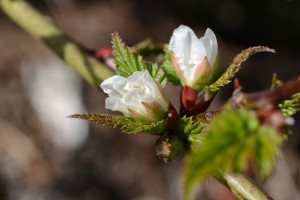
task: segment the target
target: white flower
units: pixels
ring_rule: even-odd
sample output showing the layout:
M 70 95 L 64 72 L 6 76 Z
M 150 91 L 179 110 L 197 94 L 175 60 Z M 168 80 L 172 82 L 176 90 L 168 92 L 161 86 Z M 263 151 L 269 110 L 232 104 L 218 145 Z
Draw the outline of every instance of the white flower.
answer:
M 105 107 L 114 111 L 119 111 L 123 113 L 127 116 L 130 116 L 139 120 L 143 122 L 147 123 L 155 121 L 160 120 L 166 117 L 169 107 L 169 103 L 166 99 L 163 92 L 161 87 L 153 80 L 148 71 L 138 71 L 133 73 L 130 77 L 126 78 L 118 75 L 116 75 L 105 80 L 100 86 L 109 96 L 105 101 Z
M 205 33 L 204 37 L 198 39 L 193 30 L 186 26 L 182 25 L 175 29 L 169 43 L 169 49 L 172 53 L 173 60 L 173 64 L 180 79 L 183 85 L 187 85 L 193 88 L 198 91 L 202 89 L 205 84 L 208 84 L 214 73 L 213 68 L 216 68 L 217 62 L 218 51 L 218 47 L 216 37 L 212 30 L 208 28 Z

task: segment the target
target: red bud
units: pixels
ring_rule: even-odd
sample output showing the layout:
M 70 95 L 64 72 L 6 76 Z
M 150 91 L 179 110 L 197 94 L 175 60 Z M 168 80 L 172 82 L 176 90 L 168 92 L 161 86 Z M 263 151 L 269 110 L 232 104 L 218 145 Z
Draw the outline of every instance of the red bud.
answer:
M 186 86 L 184 86 L 182 90 L 181 98 L 181 102 L 183 106 L 185 109 L 186 110 L 190 110 L 194 108 L 196 104 L 197 96 L 197 94 L 195 90 L 190 87 Z
M 210 105 L 216 94 L 216 93 L 208 95 L 206 93 L 202 93 L 198 94 L 197 93 L 193 88 L 186 86 L 182 89 L 181 100 L 181 113 L 180 115 L 192 116 L 200 113 L 205 111 Z
M 97 50 L 94 55 L 95 55 L 96 58 L 101 61 L 105 61 L 106 58 L 114 56 L 113 55 L 113 49 L 111 48 L 102 48 L 98 50 Z

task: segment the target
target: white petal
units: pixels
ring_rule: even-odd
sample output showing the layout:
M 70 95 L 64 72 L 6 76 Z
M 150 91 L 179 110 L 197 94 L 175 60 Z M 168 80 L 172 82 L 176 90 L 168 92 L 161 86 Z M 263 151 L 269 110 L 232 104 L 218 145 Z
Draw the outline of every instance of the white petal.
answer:
M 132 91 L 131 91 L 124 96 L 123 99 L 124 102 L 128 108 L 129 109 L 134 110 L 134 111 L 142 114 L 145 113 L 145 109 L 142 103 L 141 104 L 142 98 L 144 95 L 141 90 L 136 89 Z
M 109 95 L 105 102 L 105 107 L 114 111 L 119 111 L 124 113 L 125 115 L 130 116 L 129 110 L 132 110 L 138 113 L 142 116 L 144 116 L 148 114 L 144 106 L 143 102 L 156 102 L 162 105 L 162 107 L 166 111 L 168 107 L 168 103 L 163 97 L 158 87 L 153 79 L 150 75 L 148 71 L 138 71 L 133 73 L 130 77 L 126 78 L 117 75 L 110 78 L 104 81 L 101 85 L 102 90 Z M 152 115 L 148 117 L 153 117 Z
M 124 102 L 123 104 L 123 100 L 119 98 L 113 97 L 109 97 L 105 99 L 105 108 L 108 109 L 112 110 L 113 111 L 118 111 L 124 113 L 125 115 L 129 115 L 130 113 L 127 108 L 127 106 Z
M 148 102 L 155 101 L 159 103 L 162 107 L 167 109 L 168 105 L 168 104 L 161 93 L 161 92 L 158 87 L 158 86 L 151 76 L 147 70 L 143 77 L 145 87 L 147 88 L 145 92 L 146 92 L 147 95 L 151 96 L 151 101 L 149 98 L 149 101 L 145 101 L 143 102 Z
M 206 51 L 205 47 L 202 42 L 198 39 L 193 30 L 186 26 L 182 25 L 175 29 L 174 31 L 169 44 L 169 49 L 174 53 L 180 68 L 187 82 L 191 82 L 193 79 L 195 71 L 195 67 L 201 62 L 206 55 Z
M 127 79 L 123 77 L 118 75 L 115 75 L 103 81 L 101 85 L 100 86 L 104 92 L 108 94 L 109 97 L 105 99 L 105 108 L 115 111 L 119 111 L 127 115 L 129 114 L 129 112 L 126 106 L 122 101 L 123 96 L 122 94 L 124 93 L 123 86 L 126 80 Z
M 182 25 L 175 29 L 169 43 L 169 49 L 174 52 L 174 53 L 176 57 L 179 62 L 184 63 L 188 62 L 188 58 L 190 57 L 191 43 L 191 41 L 197 39 L 197 38 L 193 31 L 189 27 Z
M 118 75 L 115 75 L 103 81 L 101 85 L 100 86 L 104 92 L 111 96 L 121 97 L 121 95 L 119 91 L 122 90 L 122 86 L 126 80 L 127 79 L 123 77 Z
M 192 54 L 196 52 L 194 51 L 200 51 L 198 50 L 202 48 L 201 42 L 200 44 L 199 40 L 193 31 L 193 30 L 186 26 L 182 25 L 175 29 L 174 31 L 169 44 L 169 49 L 174 52 L 175 55 L 178 61 L 178 62 L 182 63 L 191 64 L 195 64 L 195 60 L 194 54 L 192 57 Z M 197 57 L 203 57 L 203 55 L 198 54 Z M 191 58 L 193 59 L 191 62 Z
M 206 49 L 206 51 L 207 57 L 211 67 L 213 67 L 216 61 L 218 53 L 218 46 L 216 37 L 214 33 L 211 29 L 207 28 L 207 29 L 204 36 L 200 39 L 203 43 Z

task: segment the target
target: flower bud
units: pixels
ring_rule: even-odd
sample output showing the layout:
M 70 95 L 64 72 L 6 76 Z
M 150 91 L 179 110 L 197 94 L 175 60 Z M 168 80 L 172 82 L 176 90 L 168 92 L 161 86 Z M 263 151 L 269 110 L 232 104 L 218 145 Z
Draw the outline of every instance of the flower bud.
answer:
M 182 105 L 185 109 L 189 109 L 191 110 L 195 108 L 196 104 L 197 96 L 197 92 L 193 89 L 187 86 L 185 86 L 184 88 L 183 86 L 181 97 L 181 101 Z
M 193 88 L 186 86 L 185 85 L 182 89 L 181 98 L 181 108 L 183 113 L 187 116 L 192 116 L 203 112 L 209 107 L 215 96 L 215 94 L 207 94 L 203 92 L 197 93 Z
M 213 78 L 218 68 L 218 47 L 216 37 L 211 29 L 207 29 L 204 36 L 198 39 L 193 30 L 186 26 L 182 25 L 175 29 L 169 43 L 169 48 L 171 52 L 172 56 L 172 62 L 177 74 L 181 81 L 182 85 L 186 85 L 196 90 L 197 91 L 201 91 L 205 85 L 209 84 Z
M 118 75 L 116 75 L 105 80 L 100 86 L 109 96 L 105 101 L 105 107 L 114 111 L 121 111 L 124 115 L 132 117 L 144 123 L 149 123 L 163 119 L 167 117 L 169 106 L 169 102 L 166 97 L 160 85 L 155 82 L 150 75 L 148 71 L 138 71 L 133 73 L 130 77 L 126 78 Z
M 169 162 L 173 160 L 177 157 L 183 154 L 185 149 L 185 144 L 183 140 L 182 140 L 177 136 L 173 135 L 169 135 L 165 134 L 160 137 L 156 143 L 156 148 L 155 146 L 156 153 L 157 155 L 163 159 L 164 159 L 165 162 Z
M 94 54 L 94 55 L 99 61 L 103 62 L 114 71 L 116 71 L 116 66 L 113 59 L 113 48 L 104 48 L 97 50 Z

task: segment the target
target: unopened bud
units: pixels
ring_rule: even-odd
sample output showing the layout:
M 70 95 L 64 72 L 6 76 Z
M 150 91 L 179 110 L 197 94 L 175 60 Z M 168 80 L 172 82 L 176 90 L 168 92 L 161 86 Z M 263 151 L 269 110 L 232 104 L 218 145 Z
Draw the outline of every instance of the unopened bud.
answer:
M 97 50 L 94 55 L 99 61 L 103 62 L 109 67 L 113 70 L 115 71 L 116 70 L 116 66 L 114 62 L 113 55 L 113 49 L 111 48 L 104 48 Z
M 198 94 L 197 95 L 197 91 L 192 88 L 188 86 L 184 86 L 186 87 L 183 87 L 181 95 L 181 104 L 185 115 L 187 116 L 191 116 L 204 112 L 210 105 L 215 96 L 216 93 L 207 94 L 203 92 Z
M 172 63 L 179 78 L 182 84 L 190 87 L 197 91 L 201 91 L 205 85 L 209 84 L 214 77 L 217 71 L 218 67 L 218 46 L 215 34 L 211 29 L 207 29 L 204 36 L 200 38 L 197 37 L 193 31 L 193 30 L 186 26 L 182 25 L 175 29 L 169 43 L 169 49 L 172 54 Z
M 155 151 L 156 149 L 156 154 L 163 159 L 164 159 L 165 162 L 169 162 L 173 160 L 177 157 L 183 154 L 185 149 L 185 145 L 184 141 L 179 138 L 178 136 L 172 135 L 162 135 L 158 140 L 156 144 Z
M 181 96 L 181 100 L 183 107 L 189 110 L 191 110 L 195 107 L 197 98 L 197 94 L 196 92 L 193 88 L 186 86 L 184 87 L 183 87 Z

